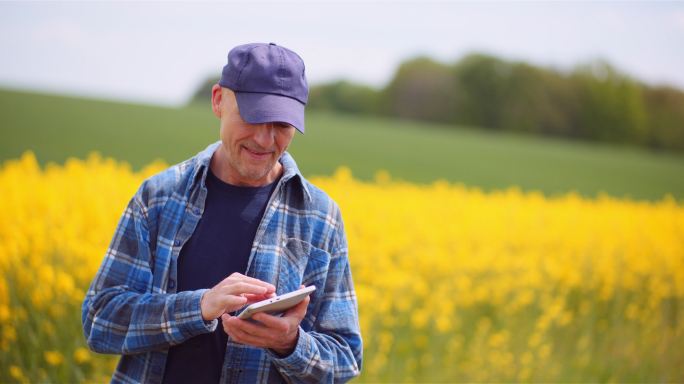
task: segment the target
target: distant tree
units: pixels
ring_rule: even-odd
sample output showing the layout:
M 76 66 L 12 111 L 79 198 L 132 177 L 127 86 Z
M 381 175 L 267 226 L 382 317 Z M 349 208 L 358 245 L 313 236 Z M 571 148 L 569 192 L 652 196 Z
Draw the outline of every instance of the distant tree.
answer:
M 558 73 L 542 69 L 523 63 L 512 63 L 507 81 L 506 93 L 502 95 L 500 118 L 501 128 L 506 130 L 553 135 L 573 136 L 575 127 L 573 116 L 577 109 L 575 93 L 569 82 L 565 77 Z
M 454 88 L 454 74 L 450 67 L 427 58 L 421 57 L 403 63 L 388 86 L 383 90 L 382 111 L 387 114 L 404 118 L 441 122 L 452 122 L 457 113 L 456 108 L 456 94 L 458 90 Z
M 474 54 L 465 57 L 454 65 L 456 93 L 457 97 L 455 123 L 473 125 L 493 129 L 519 131 L 532 133 L 573 135 L 575 124 L 574 119 L 570 117 L 577 108 L 577 103 L 574 90 L 564 76 L 555 72 L 538 68 L 522 62 L 507 62 L 485 54 Z
M 465 57 L 455 65 L 452 73 L 455 79 L 451 84 L 455 85 L 457 96 L 458 94 L 455 121 L 469 125 L 477 125 L 491 129 L 500 129 L 506 124 L 503 120 L 503 109 L 507 99 L 507 95 L 511 93 L 511 74 L 513 68 L 511 64 L 491 56 L 483 54 L 472 54 Z
M 620 73 L 606 62 L 597 61 L 577 68 L 572 75 L 571 79 L 577 88 L 578 96 L 580 103 L 578 113 L 578 123 L 581 136 L 603 141 L 644 143 L 647 137 L 647 117 L 640 85 L 625 75 Z
M 684 92 L 670 87 L 645 87 L 643 92 L 646 106 L 648 113 L 648 125 L 650 128 L 647 143 L 654 148 L 674 150 L 684 150 Z
M 380 92 L 370 87 L 356 84 L 345 81 L 338 81 L 332 83 L 321 85 L 311 87 L 308 107 L 313 108 L 334 110 L 351 113 L 374 114 L 379 112 Z

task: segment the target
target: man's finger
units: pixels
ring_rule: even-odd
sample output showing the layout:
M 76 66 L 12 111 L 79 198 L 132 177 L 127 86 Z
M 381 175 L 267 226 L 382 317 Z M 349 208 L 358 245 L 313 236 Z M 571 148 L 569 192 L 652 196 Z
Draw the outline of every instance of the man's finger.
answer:
M 239 329 L 250 335 L 261 338 L 271 338 L 273 334 L 273 329 L 271 329 L 264 324 L 259 324 L 249 321 L 240 319 L 236 319 L 231 321 L 235 328 Z M 276 328 L 279 332 L 283 327 L 281 326 Z
M 247 304 L 248 300 L 245 297 L 233 295 L 224 295 L 219 297 L 219 301 L 220 305 L 226 309 L 230 310 L 234 310 L 238 309 Z
M 252 336 L 239 329 L 226 330 L 226 333 L 230 335 L 233 340 L 239 343 L 249 345 L 256 347 L 266 347 L 267 345 L 262 338 Z
M 239 273 L 235 272 L 227 277 L 223 280 L 222 280 L 220 284 L 228 284 L 236 282 L 245 282 L 265 287 L 269 291 L 275 291 L 275 286 L 267 282 L 248 276 L 243 275 Z
M 273 293 L 269 293 L 271 294 L 258 295 L 252 294 L 243 294 L 242 296 L 246 298 L 247 298 L 247 304 L 250 304 L 268 299 L 275 296 Z
M 229 284 L 221 286 L 221 291 L 225 294 L 235 295 L 250 294 L 260 295 L 264 295 L 268 293 L 268 289 L 263 286 L 245 282 L 238 282 L 236 283 Z
M 256 313 L 252 318 L 257 321 L 263 324 L 265 327 L 285 332 L 289 329 L 289 323 L 284 319 L 280 317 L 273 316 L 265 313 Z
M 246 321 L 232 317 L 223 316 L 222 321 L 225 332 L 235 340 L 241 343 L 256 346 L 266 346 L 268 341 L 270 341 L 270 334 L 262 334 L 265 330 L 259 329 L 264 327 L 257 326 Z

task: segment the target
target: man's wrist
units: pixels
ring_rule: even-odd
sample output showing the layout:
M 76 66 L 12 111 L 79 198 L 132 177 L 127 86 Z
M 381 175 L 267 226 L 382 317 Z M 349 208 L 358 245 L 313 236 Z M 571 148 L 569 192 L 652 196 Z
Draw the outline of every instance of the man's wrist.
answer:
M 200 315 L 205 323 L 209 323 L 216 319 L 208 316 L 208 314 L 204 313 L 209 311 L 204 307 L 206 307 L 206 303 L 204 302 L 207 294 L 209 291 L 209 289 L 201 289 L 200 299 L 198 304 L 199 306 Z
M 295 333 L 294 337 L 291 342 L 291 346 L 283 348 L 271 348 L 270 350 L 280 358 L 284 358 L 292 354 L 296 348 L 299 337 L 299 330 L 298 328 L 296 333 Z

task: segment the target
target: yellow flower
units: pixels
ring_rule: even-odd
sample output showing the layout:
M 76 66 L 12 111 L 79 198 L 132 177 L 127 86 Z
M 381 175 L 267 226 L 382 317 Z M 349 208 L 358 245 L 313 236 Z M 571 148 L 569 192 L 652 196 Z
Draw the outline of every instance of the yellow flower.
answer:
M 87 363 L 91 360 L 91 356 L 89 350 L 85 349 L 87 348 L 80 347 L 74 351 L 74 361 L 79 364 Z
M 412 313 L 411 318 L 411 322 L 413 326 L 414 327 L 418 329 L 423 328 L 426 326 L 429 319 L 429 315 L 428 311 L 424 310 L 417 310 Z
M 11 313 L 9 307 L 6 305 L 0 305 L 0 323 L 3 323 L 10 319 Z
M 14 379 L 18 381 L 23 381 L 25 377 L 21 368 L 15 365 L 11 365 L 9 370 L 10 376 Z
M 44 352 L 44 358 L 47 363 L 52 366 L 57 366 L 63 363 L 64 358 L 62 354 L 58 351 L 48 351 Z
M 441 315 L 443 316 L 438 316 L 435 321 L 435 324 L 438 331 L 444 333 L 448 333 L 452 328 L 451 318 L 448 316 Z

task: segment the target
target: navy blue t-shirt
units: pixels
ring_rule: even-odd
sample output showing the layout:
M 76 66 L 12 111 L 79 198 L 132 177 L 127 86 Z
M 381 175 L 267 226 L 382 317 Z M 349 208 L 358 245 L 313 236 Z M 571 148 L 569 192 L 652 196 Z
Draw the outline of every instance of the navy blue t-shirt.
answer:
M 213 287 L 234 272 L 245 273 L 254 237 L 269 198 L 277 182 L 261 187 L 239 187 L 224 183 L 209 170 L 206 179 L 207 195 L 203 214 L 193 234 L 180 251 L 177 269 L 177 291 L 187 291 Z M 163 383 L 217 383 L 220 378 L 227 340 L 227 336 L 220 323 L 215 332 L 198 335 L 179 345 L 171 347 L 168 355 Z

